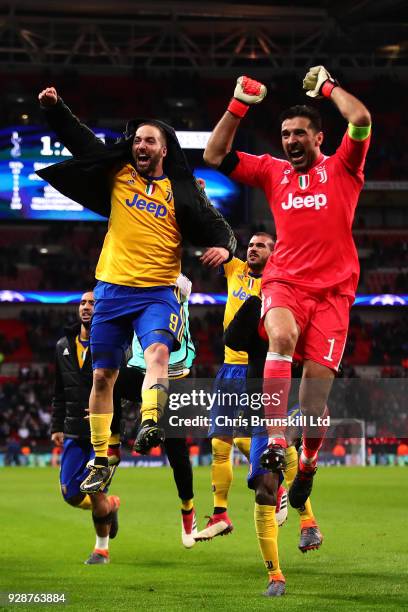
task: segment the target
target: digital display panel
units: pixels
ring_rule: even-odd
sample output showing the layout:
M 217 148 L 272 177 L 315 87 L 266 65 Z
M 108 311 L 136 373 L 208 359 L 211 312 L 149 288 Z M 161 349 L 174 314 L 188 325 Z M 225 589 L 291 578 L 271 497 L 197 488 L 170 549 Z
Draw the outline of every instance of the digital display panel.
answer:
M 11 220 L 15 219 L 56 220 L 104 220 L 101 216 L 86 209 L 81 205 L 65 197 L 38 176 L 35 172 L 47 166 L 71 157 L 69 151 L 56 140 L 53 134 L 37 126 L 18 126 L 0 130 L 0 218 Z M 105 140 L 116 140 L 117 134 L 106 129 L 103 133 L 96 132 L 97 136 Z
M 10 220 L 25 220 L 100 221 L 104 218 L 61 194 L 36 174 L 37 170 L 71 157 L 69 151 L 56 139 L 54 134 L 39 126 L 14 126 L 0 129 L 0 218 Z M 195 176 L 205 180 L 207 194 L 214 206 L 229 219 L 238 216 L 243 219 L 237 203 L 240 193 L 238 185 L 217 171 L 203 167 L 195 167 Z M 199 166 L 202 162 L 202 151 L 209 137 L 209 132 L 184 132 L 177 134 L 192 167 Z M 120 133 L 107 129 L 95 131 L 97 136 L 108 143 L 114 142 Z

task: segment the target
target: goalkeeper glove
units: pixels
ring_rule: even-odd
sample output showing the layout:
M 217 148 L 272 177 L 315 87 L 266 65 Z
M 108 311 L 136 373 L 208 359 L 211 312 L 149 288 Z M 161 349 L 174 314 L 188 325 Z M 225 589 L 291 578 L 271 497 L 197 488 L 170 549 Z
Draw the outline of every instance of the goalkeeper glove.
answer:
M 246 76 L 242 76 L 237 79 L 237 83 L 234 92 L 234 96 L 230 102 L 227 110 L 239 118 L 243 118 L 247 112 L 250 105 L 260 103 L 266 95 L 267 91 L 266 86 L 259 82 Z
M 181 273 L 180 273 L 176 280 L 176 286 L 180 289 L 181 295 L 181 302 L 183 302 L 187 301 L 191 294 L 192 286 L 192 282 L 186 276 Z
M 315 98 L 330 97 L 332 90 L 339 85 L 338 81 L 332 78 L 329 72 L 325 68 L 324 66 L 315 66 L 310 68 L 303 80 L 303 87 L 306 91 L 306 95 Z

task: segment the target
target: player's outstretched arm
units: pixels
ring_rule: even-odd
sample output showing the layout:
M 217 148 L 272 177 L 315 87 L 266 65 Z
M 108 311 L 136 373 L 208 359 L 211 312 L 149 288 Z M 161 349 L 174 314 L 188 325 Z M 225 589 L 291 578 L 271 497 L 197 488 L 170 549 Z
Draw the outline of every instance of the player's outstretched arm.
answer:
M 362 127 L 371 125 L 371 117 L 369 111 L 362 102 L 342 88 L 338 83 L 330 74 L 324 66 L 315 66 L 310 68 L 303 81 L 303 87 L 306 91 L 306 95 L 313 98 L 330 98 L 337 107 L 344 118 L 350 123 L 355 126 Z
M 221 164 L 224 158 L 231 149 L 236 132 L 241 120 L 245 115 L 251 105 L 260 103 L 264 98 L 267 92 L 265 85 L 246 76 L 242 76 L 238 78 L 233 97 L 230 102 L 227 111 L 215 127 L 211 135 L 204 152 L 204 160 L 207 165 L 216 168 Z
M 76 157 L 90 156 L 96 154 L 105 148 L 104 144 L 85 124 L 81 123 L 59 96 L 55 87 L 48 87 L 39 92 L 38 99 L 41 107 L 44 112 L 48 123 L 52 130 L 56 133 L 58 138 L 69 150 Z
M 233 350 L 248 352 L 258 339 L 258 325 L 261 314 L 261 299 L 257 296 L 250 296 L 243 304 L 237 312 L 225 331 L 224 336 L 225 344 Z
M 360 127 L 371 126 L 371 116 L 368 110 L 362 102 L 344 89 L 340 87 L 336 87 L 332 92 L 331 97 L 332 101 L 337 107 L 344 118 L 350 123 L 355 126 Z
M 210 202 L 203 188 L 198 186 L 196 182 L 189 195 L 187 191 L 187 198 L 182 197 L 180 201 L 184 203 L 183 212 L 179 217 L 179 222 L 182 235 L 193 245 L 199 247 L 221 249 L 221 261 L 229 259 L 234 255 L 236 249 L 237 243 L 232 229 L 226 220 L 216 208 Z M 209 253 L 202 262 L 206 265 L 219 265 L 218 261 L 213 262 L 213 258 Z M 219 259 L 218 257 L 214 256 L 214 260 Z M 175 185 L 175 193 L 177 186 Z M 190 189 L 191 185 L 187 187 Z
M 230 257 L 229 251 L 222 247 L 209 247 L 205 252 L 200 258 L 201 263 L 208 266 L 212 268 L 216 268 L 220 266 L 227 261 Z

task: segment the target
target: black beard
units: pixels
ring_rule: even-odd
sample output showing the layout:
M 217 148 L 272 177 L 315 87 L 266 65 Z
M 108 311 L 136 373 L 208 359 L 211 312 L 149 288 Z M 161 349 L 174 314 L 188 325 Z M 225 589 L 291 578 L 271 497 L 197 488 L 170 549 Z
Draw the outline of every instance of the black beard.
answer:
M 160 160 L 160 155 L 156 154 L 156 155 L 151 157 L 148 166 L 143 170 L 139 170 L 139 165 L 137 159 L 134 160 L 134 164 L 136 165 L 136 169 L 139 174 L 144 177 L 147 177 L 152 176 Z
M 143 170 L 140 170 L 137 161 L 136 163 L 136 169 L 140 176 L 147 177 L 151 175 L 152 166 L 151 162 L 147 168 Z
M 88 330 L 90 329 L 91 321 L 91 320 L 87 321 L 81 321 L 81 323 L 87 331 Z
M 264 268 L 264 265 L 261 263 L 256 263 L 254 264 L 248 263 L 250 271 L 258 274 L 262 272 Z

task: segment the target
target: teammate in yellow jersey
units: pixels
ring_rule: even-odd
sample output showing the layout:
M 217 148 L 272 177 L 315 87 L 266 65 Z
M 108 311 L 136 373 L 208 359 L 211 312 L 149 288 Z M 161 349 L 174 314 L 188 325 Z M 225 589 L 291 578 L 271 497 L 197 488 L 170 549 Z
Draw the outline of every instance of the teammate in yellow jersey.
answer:
M 47 120 L 59 139 L 73 153 L 74 159 L 44 168 L 38 174 L 63 194 L 96 212 L 109 217 L 109 225 L 96 271 L 97 284 L 95 290 L 96 305 L 91 330 L 91 348 L 94 376 L 89 405 L 90 409 L 91 440 L 95 451 L 94 465 L 81 485 L 83 493 L 94 493 L 104 488 L 109 476 L 107 449 L 113 410 L 113 388 L 127 348 L 135 331 L 143 350 L 146 368 L 142 392 L 142 420 L 135 443 L 135 451 L 145 453 L 163 441 L 164 433 L 158 422 L 168 400 L 168 365 L 170 351 L 178 349 L 183 332 L 183 311 L 175 284 L 180 271 L 181 242 L 184 238 L 196 246 L 209 247 L 200 259 L 204 264 L 216 267 L 227 261 L 235 251 L 236 243 L 232 230 L 223 218 L 211 205 L 192 174 L 173 128 L 158 120 L 135 120 L 128 122 L 124 135 L 115 145 L 107 146 L 71 113 L 52 86 L 39 93 L 40 104 L 46 112 Z
M 249 432 L 238 426 L 234 428 L 232 420 L 239 421 L 241 415 L 239 406 L 223 406 L 215 404 L 211 412 L 211 424 L 209 435 L 212 439 L 212 486 L 214 497 L 214 509 L 206 528 L 197 534 L 196 540 L 207 540 L 220 535 L 226 535 L 232 531 L 233 525 L 227 513 L 229 491 L 232 481 L 232 467 L 231 452 L 234 443 L 249 461 L 250 442 Z M 225 331 L 245 300 L 252 296 L 259 296 L 263 270 L 274 246 L 274 240 L 270 234 L 260 232 L 253 235 L 248 245 L 246 262 L 235 257 L 224 265 L 224 273 L 227 280 L 228 294 L 223 325 Z M 246 388 L 248 357 L 246 352 L 233 350 L 225 345 L 224 363 L 217 374 L 215 386 L 226 393 L 243 393 Z

